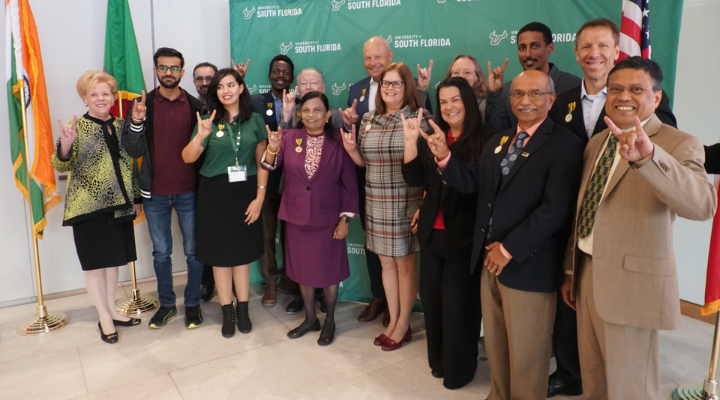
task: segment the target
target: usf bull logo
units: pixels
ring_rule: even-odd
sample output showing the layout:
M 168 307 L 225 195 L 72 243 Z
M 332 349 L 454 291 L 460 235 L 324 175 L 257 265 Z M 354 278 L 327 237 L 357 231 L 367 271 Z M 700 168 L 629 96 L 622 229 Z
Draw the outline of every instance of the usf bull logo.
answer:
M 256 10 L 254 6 L 251 10 L 246 9 L 248 8 L 246 6 L 244 10 L 243 11 L 245 20 L 246 19 L 250 19 L 255 12 Z
M 342 86 L 339 86 L 339 88 L 335 82 L 332 87 L 333 93 L 333 95 L 337 96 L 341 94 L 346 88 L 346 84 L 343 82 Z
M 280 46 L 280 51 L 282 55 L 286 55 L 288 52 L 293 46 L 292 42 L 291 42 L 287 45 L 284 44 L 284 41 Z
M 491 45 L 498 45 L 502 39 L 506 38 L 508 35 L 506 30 L 504 30 L 503 34 L 499 35 L 497 35 L 495 29 L 489 36 L 491 40 Z
M 332 11 L 338 11 L 343 4 L 344 4 L 346 0 L 332 0 Z
M 250 94 L 252 95 L 257 89 L 257 84 L 256 84 L 254 85 L 252 86 L 254 87 L 249 87 L 248 85 L 247 89 L 249 93 Z
M 387 41 L 389 44 L 392 43 L 392 37 L 390 34 L 387 39 Z

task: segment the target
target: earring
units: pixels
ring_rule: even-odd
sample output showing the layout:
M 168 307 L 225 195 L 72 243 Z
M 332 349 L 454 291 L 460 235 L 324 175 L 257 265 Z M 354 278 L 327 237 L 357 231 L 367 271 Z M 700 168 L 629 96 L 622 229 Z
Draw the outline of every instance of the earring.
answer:
M 329 119 L 328 120 L 327 118 L 326 123 L 329 123 Z
M 88 106 L 85 102 L 84 104 L 86 108 Z

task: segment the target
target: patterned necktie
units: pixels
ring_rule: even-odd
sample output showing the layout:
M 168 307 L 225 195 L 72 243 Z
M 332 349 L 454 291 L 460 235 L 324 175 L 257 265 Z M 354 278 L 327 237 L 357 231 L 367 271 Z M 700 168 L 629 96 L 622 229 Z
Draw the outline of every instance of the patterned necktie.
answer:
M 530 135 L 526 132 L 522 131 L 518 133 L 516 138 L 515 143 L 510 146 L 506 155 L 503 159 L 500 165 L 503 179 L 508 175 L 512 167 L 518 156 L 522 152 L 523 146 L 523 141 Z
M 501 176 L 503 182 L 506 177 L 510 171 L 519 154 L 521 154 L 523 147 L 523 141 L 530 135 L 526 132 L 521 130 L 518 134 L 515 140 L 514 144 L 511 144 L 506 155 L 503 159 L 500 165 L 502 177 Z M 488 222 L 488 227 L 486 236 L 487 240 L 491 238 L 492 230 L 492 215 Z
M 589 235 L 592 230 L 594 223 L 594 219 L 613 165 L 616 153 L 616 144 L 618 140 L 615 135 L 611 134 L 606 147 L 592 175 L 587 187 L 581 207 L 579 222 L 577 228 L 577 232 L 581 239 Z

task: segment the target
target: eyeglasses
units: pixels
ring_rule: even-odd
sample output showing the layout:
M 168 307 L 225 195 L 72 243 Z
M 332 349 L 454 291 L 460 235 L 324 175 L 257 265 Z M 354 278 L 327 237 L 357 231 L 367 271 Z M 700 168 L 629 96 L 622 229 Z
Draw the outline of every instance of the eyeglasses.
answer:
M 169 68 L 173 74 L 181 70 L 181 67 L 177 66 L 171 66 L 169 67 L 164 65 L 160 65 L 156 67 L 156 70 L 162 73 L 168 72 L 167 71 Z
M 199 76 L 195 78 L 194 81 L 198 83 L 208 82 L 209 83 L 212 79 L 214 77 L 209 76 L 205 77 Z
M 613 85 L 608 88 L 608 93 L 615 95 L 619 95 L 626 90 L 632 95 L 639 96 L 643 94 L 647 90 L 651 90 L 655 93 L 658 89 L 652 87 L 634 86 L 628 88 L 618 85 Z
M 542 92 L 538 90 L 537 90 L 526 92 L 518 90 L 514 90 L 516 91 L 511 92 L 510 97 L 517 100 L 517 99 L 521 99 L 525 97 L 526 95 L 532 100 L 537 100 L 541 98 L 541 96 L 548 94 L 553 94 L 553 92 Z
M 452 77 L 464 77 L 466 78 L 475 75 L 475 71 L 473 70 L 474 71 L 467 70 L 463 71 L 455 70 L 457 71 L 452 71 L 451 74 Z
M 390 87 L 391 86 L 394 88 L 402 88 L 405 82 L 401 81 L 391 81 L 381 80 L 380 85 L 381 87 L 386 88 Z

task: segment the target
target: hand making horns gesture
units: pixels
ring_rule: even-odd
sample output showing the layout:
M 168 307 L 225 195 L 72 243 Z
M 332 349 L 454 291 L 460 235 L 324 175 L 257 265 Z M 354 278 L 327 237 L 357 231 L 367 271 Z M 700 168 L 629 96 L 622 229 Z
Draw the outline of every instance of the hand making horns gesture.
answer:
M 146 99 L 146 94 L 143 89 L 141 92 L 141 98 L 138 102 L 137 100 L 133 102 L 133 105 L 131 117 L 134 123 L 140 124 L 144 121 L 146 114 L 146 105 L 145 107 Z
M 268 136 L 268 142 L 267 150 L 272 153 L 277 153 L 280 147 L 282 136 L 282 128 L 278 127 L 278 131 L 274 132 L 270 130 L 268 125 L 266 125 L 266 128 Z
M 448 156 L 449 152 L 445 134 L 440 128 L 431 118 L 428 122 L 435 132 L 429 135 L 420 130 L 420 134 L 425 138 L 432 153 L 436 156 L 438 160 L 443 160 Z
M 488 71 L 487 86 L 488 90 L 493 92 L 501 90 L 503 85 L 503 79 L 504 73 L 508 63 L 508 59 L 507 57 L 501 67 L 497 67 L 493 70 L 491 67 L 491 63 L 492 62 L 488 61 Z
M 355 124 L 358 119 L 358 115 L 356 111 L 357 103 L 357 99 L 355 99 L 352 105 L 344 110 L 341 110 L 341 116 L 344 124 L 348 127 Z
M 406 120 L 403 113 L 401 117 L 404 135 L 404 140 L 407 142 L 416 142 L 420 135 L 420 128 L 423 116 L 423 109 L 419 108 L 417 111 L 417 117 Z

